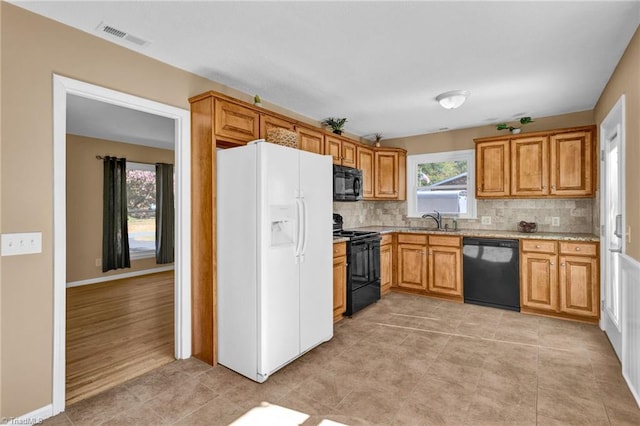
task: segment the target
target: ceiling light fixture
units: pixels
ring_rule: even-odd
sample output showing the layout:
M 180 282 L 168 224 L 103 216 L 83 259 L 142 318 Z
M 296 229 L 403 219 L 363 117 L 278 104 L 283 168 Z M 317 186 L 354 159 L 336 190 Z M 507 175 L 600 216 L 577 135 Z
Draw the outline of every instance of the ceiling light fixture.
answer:
M 437 95 L 436 99 L 443 108 L 448 109 L 454 109 L 460 107 L 466 100 L 470 93 L 469 91 L 463 90 L 456 90 L 447 92 Z

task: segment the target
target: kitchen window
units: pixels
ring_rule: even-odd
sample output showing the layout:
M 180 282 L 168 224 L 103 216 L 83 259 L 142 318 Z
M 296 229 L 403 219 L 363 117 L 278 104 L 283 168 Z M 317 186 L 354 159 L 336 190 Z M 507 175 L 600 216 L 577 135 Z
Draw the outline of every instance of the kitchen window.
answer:
M 127 197 L 129 249 L 131 259 L 138 259 L 155 257 L 156 243 L 156 170 L 154 164 L 127 162 L 126 168 Z
M 475 175 L 475 150 L 461 150 L 455 151 L 427 154 L 411 155 L 407 157 L 407 173 L 408 217 L 420 217 L 426 213 L 431 213 L 435 210 L 446 216 L 467 219 L 476 219 L 476 204 L 474 187 Z

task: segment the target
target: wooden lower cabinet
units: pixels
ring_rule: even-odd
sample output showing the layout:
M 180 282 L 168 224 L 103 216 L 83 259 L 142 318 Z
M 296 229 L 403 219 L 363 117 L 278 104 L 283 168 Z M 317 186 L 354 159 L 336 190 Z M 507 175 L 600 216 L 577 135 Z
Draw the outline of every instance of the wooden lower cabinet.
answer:
M 346 242 L 340 242 L 338 243 L 334 243 L 333 250 L 333 314 L 334 322 L 341 320 L 346 309 L 346 285 L 347 273 Z
M 427 270 L 428 266 L 427 257 L 427 236 L 423 234 L 407 234 L 399 233 L 397 236 L 397 273 L 396 286 L 403 289 L 426 291 L 428 277 Z
M 429 275 L 428 284 L 428 292 L 437 294 L 462 297 L 461 260 L 461 249 L 458 247 L 429 246 L 429 252 L 428 271 Z
M 600 299 L 598 259 L 598 244 L 589 242 L 577 242 L 522 240 L 521 245 L 520 266 L 521 282 L 521 310 L 527 312 L 540 313 L 594 322 L 598 320 L 600 313 L 599 309 Z
M 557 262 L 557 255 L 553 254 L 537 253 L 522 253 L 520 264 L 521 266 L 521 306 L 540 310 L 553 312 L 557 311 L 558 307 Z
M 559 287 L 560 293 L 560 311 L 569 314 L 595 318 L 599 318 L 599 283 L 598 262 L 597 258 L 582 256 L 562 256 L 559 258 L 560 264 Z
M 385 295 L 391 290 L 393 273 L 393 253 L 392 234 L 387 234 L 382 236 L 380 251 L 380 269 L 381 291 L 381 295 Z
M 410 290 L 427 295 L 440 296 L 462 300 L 462 268 L 461 237 L 435 235 L 431 236 L 424 234 L 398 234 L 397 255 L 397 277 L 394 287 Z

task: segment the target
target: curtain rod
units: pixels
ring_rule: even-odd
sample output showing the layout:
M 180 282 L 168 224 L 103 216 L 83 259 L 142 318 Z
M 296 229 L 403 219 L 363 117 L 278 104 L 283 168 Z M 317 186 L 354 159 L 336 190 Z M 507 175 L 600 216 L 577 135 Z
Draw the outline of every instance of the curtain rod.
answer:
M 144 164 L 153 165 L 158 164 L 156 163 L 151 163 L 142 161 L 128 160 L 127 160 L 128 162 Z M 105 157 L 98 155 L 96 155 L 96 159 L 100 160 L 104 160 L 105 158 Z M 167 164 L 171 164 L 173 163 L 169 163 Z

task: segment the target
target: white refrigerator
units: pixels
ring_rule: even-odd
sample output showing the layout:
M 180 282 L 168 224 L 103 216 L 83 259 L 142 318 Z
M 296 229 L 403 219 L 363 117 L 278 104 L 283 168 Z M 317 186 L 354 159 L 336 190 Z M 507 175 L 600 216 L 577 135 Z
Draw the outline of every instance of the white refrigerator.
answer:
M 271 374 L 309 350 L 333 337 L 332 194 L 332 161 L 330 157 L 260 141 L 241 147 L 217 151 L 217 322 L 219 363 L 257 382 L 264 382 Z

